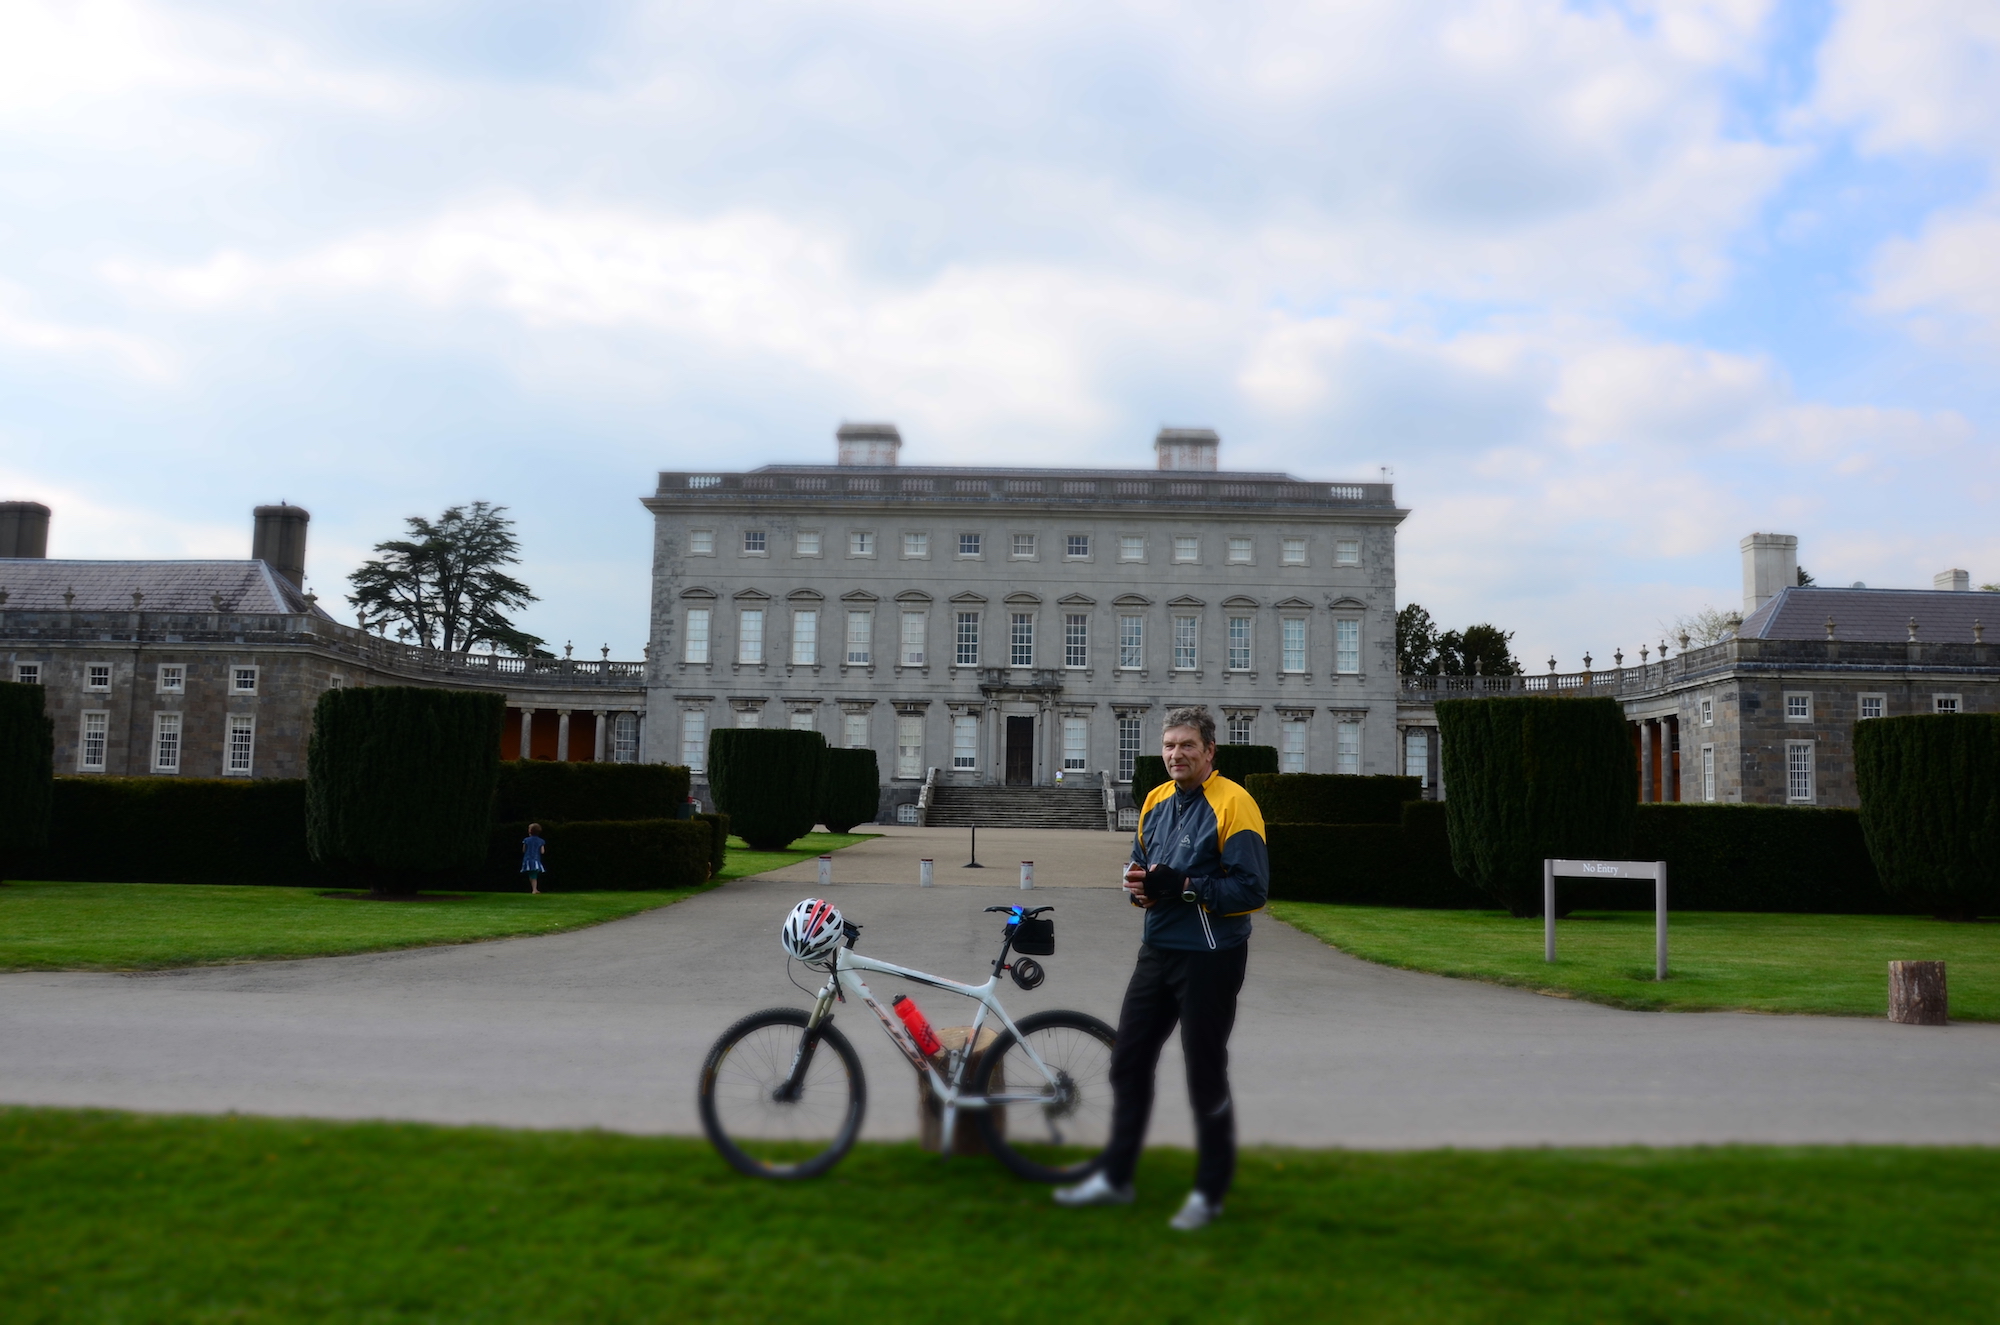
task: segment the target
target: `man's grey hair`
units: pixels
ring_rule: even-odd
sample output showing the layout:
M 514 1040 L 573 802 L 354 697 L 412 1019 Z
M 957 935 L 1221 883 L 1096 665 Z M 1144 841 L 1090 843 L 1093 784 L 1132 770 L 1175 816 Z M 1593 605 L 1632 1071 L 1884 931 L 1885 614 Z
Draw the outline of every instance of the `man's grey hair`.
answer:
M 1211 746 L 1216 745 L 1216 725 L 1214 719 L 1206 707 L 1197 705 L 1172 708 L 1167 711 L 1163 723 L 1163 731 L 1178 727 L 1191 727 L 1196 729 L 1203 744 Z

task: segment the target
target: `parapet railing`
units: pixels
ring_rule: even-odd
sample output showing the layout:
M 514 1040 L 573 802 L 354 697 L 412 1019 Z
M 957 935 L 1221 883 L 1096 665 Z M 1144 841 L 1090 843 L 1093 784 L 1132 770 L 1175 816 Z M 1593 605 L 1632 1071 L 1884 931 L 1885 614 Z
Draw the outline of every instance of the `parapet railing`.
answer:
M 903 498 L 925 502 L 1078 502 L 1113 505 L 1185 502 L 1394 507 L 1393 484 L 1308 482 L 1282 475 L 1212 473 L 1190 471 L 1023 474 L 1020 470 L 912 472 L 898 468 L 856 468 L 850 472 L 660 472 L 657 499 L 717 497 L 858 498 Z

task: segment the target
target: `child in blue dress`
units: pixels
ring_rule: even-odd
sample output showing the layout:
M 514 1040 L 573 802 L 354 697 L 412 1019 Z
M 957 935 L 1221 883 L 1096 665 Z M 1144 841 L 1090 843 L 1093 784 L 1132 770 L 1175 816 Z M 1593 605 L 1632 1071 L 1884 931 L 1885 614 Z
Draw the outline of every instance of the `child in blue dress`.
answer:
M 541 835 L 541 825 L 531 823 L 528 830 L 530 835 L 522 841 L 523 853 L 521 872 L 528 876 L 531 886 L 531 894 L 540 894 L 539 883 L 544 873 L 544 859 L 546 844 Z

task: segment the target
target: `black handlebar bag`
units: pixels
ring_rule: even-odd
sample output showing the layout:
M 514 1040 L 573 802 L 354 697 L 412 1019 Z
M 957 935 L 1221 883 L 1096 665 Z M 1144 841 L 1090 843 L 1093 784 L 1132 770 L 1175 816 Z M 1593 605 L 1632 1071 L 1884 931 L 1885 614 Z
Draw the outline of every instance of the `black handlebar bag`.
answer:
M 1030 917 L 1022 920 L 1013 928 L 1013 952 L 1026 956 L 1044 956 L 1053 955 L 1055 951 L 1054 921 L 1046 917 Z

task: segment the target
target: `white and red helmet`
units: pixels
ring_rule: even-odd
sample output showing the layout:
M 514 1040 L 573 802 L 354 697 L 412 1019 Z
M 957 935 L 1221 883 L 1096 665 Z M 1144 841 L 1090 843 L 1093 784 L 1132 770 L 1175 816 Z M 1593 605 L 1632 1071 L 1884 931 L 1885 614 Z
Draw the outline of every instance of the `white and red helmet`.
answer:
M 822 899 L 808 898 L 797 904 L 790 913 L 782 929 L 782 944 L 791 956 L 802 961 L 824 960 L 832 954 L 844 937 L 844 923 L 840 911 L 830 902 Z

